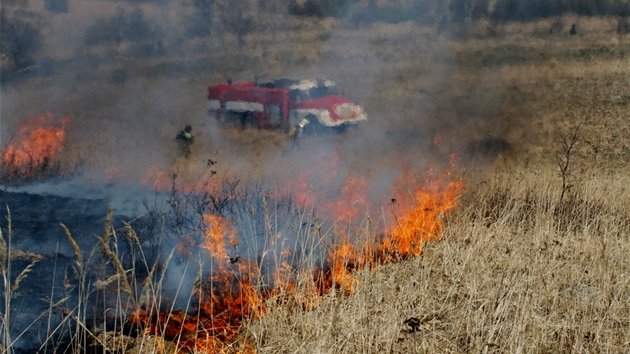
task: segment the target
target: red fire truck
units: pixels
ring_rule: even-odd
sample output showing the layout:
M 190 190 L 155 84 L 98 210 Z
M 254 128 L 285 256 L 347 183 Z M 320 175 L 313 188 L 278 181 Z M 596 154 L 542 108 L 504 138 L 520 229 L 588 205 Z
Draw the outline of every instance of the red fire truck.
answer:
M 251 122 L 260 128 L 281 129 L 288 131 L 294 128 L 302 129 L 318 129 L 315 127 L 329 127 L 342 130 L 368 118 L 361 106 L 342 96 L 333 81 L 321 79 L 309 80 L 278 79 L 272 82 L 260 83 L 256 80 L 251 82 L 233 82 L 229 80 L 225 83 L 208 86 L 209 114 L 224 122 L 236 122 L 244 126 Z

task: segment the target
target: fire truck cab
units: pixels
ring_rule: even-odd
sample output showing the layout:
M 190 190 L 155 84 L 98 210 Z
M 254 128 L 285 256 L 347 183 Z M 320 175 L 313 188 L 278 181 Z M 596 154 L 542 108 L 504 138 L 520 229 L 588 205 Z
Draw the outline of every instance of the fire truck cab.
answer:
M 229 80 L 225 83 L 208 86 L 209 114 L 224 122 L 240 121 L 241 125 L 245 125 L 250 121 L 262 128 L 289 130 L 293 127 L 308 125 L 313 126 L 345 128 L 350 125 L 355 125 L 361 121 L 367 120 L 367 116 L 361 106 L 342 96 L 335 83 L 330 80 L 319 79 L 311 80 L 296 80 L 283 78 L 271 82 L 259 83 L 258 80 L 250 82 L 233 82 Z

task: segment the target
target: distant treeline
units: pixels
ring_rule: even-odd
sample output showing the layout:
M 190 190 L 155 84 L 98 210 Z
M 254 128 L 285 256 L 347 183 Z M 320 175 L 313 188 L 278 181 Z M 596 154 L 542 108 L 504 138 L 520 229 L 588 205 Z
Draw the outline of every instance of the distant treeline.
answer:
M 569 13 L 587 16 L 630 16 L 630 1 L 625 0 L 498 0 L 494 1 L 488 0 L 450 0 L 449 9 L 453 14 L 456 19 L 467 19 L 475 20 L 481 18 L 489 18 L 499 20 L 505 20 L 528 21 L 553 17 Z
M 630 0 L 452 0 L 448 1 L 430 0 L 404 0 L 385 2 L 374 0 L 311 0 L 301 1 L 293 0 L 289 6 L 289 14 L 298 16 L 332 17 L 346 17 L 359 22 L 399 22 L 440 17 L 448 18 L 453 22 L 466 22 L 475 21 L 483 18 L 499 21 L 530 21 L 558 16 L 569 13 L 587 16 L 630 16 Z
M 149 16 L 145 16 L 142 4 L 168 5 L 181 2 L 178 0 L 100 0 L 121 4 L 116 12 L 98 18 L 87 28 L 83 44 L 88 47 L 110 44 L 132 43 L 125 51 L 124 56 L 141 57 L 163 55 L 169 50 L 178 50 L 177 45 L 187 38 L 206 37 L 224 38 L 225 33 L 235 34 L 239 47 L 244 44 L 247 35 L 262 28 L 269 28 L 269 23 L 261 24 L 272 15 L 280 15 L 286 19 L 286 14 L 303 17 L 336 17 L 351 25 L 381 22 L 392 23 L 412 21 L 426 25 L 438 25 L 438 33 L 461 30 L 460 25 L 486 19 L 497 25 L 509 21 L 533 21 L 571 14 L 582 16 L 604 16 L 617 17 L 617 34 L 630 35 L 630 0 L 386 0 L 241 0 L 238 7 L 233 0 L 192 0 L 192 9 L 182 21 L 181 32 L 163 29 L 168 26 Z M 23 0 L 3 0 L 0 11 L 0 81 L 11 77 L 7 73 L 35 69 L 35 55 L 42 47 L 45 22 L 43 15 L 28 9 Z M 43 0 L 47 16 L 54 16 L 73 12 L 73 2 L 66 0 Z M 569 33 L 576 34 L 577 29 L 574 23 Z M 17 11 L 8 11 L 21 6 L 25 7 Z M 165 33 L 170 33 L 173 38 L 166 38 Z

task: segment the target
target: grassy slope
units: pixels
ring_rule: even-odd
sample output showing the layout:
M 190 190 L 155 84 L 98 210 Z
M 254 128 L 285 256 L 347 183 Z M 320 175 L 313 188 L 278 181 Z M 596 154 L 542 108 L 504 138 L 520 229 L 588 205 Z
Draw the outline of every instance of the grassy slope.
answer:
M 361 275 L 361 283 L 356 293 L 347 297 L 331 293 L 319 308 L 310 312 L 279 305 L 249 329 L 263 353 L 277 351 L 354 353 L 359 352 L 520 352 L 621 352 L 627 347 L 630 286 L 628 254 L 630 254 L 627 179 L 616 174 L 583 182 L 583 200 L 573 202 L 563 208 L 557 205 L 556 181 L 553 173 L 515 175 L 521 170 L 493 176 L 464 197 L 461 208 L 452 216 L 442 242 L 429 244 L 422 257 L 412 261 L 384 266 Z M 418 319 L 415 331 L 404 321 Z
M 630 199 L 628 167 L 630 139 L 627 85 L 630 80 L 630 49 L 627 38 L 619 38 L 607 32 L 606 20 L 592 20 L 591 31 L 578 37 L 537 35 L 535 26 L 544 28 L 546 24 L 506 26 L 501 36 L 452 42 L 456 66 L 449 68 L 452 80 L 447 89 L 431 91 L 437 114 L 453 127 L 452 136 L 458 136 L 457 123 L 487 125 L 486 129 L 473 129 L 473 134 L 488 134 L 505 138 L 513 147 L 488 163 L 470 164 L 465 174 L 469 184 L 458 211 L 450 217 L 442 242 L 429 245 L 421 258 L 398 264 L 392 264 L 361 274 L 362 282 L 353 296 L 328 295 L 319 308 L 308 312 L 286 305 L 272 306 L 270 313 L 246 330 L 262 352 L 399 353 L 474 352 L 623 352 L 630 343 L 630 239 Z M 572 186 L 569 197 L 560 202 L 561 180 L 555 157 L 561 149 L 560 137 L 575 126 L 581 127 L 577 147 L 571 155 L 574 174 L 567 177 Z M 410 90 L 426 87 L 430 74 L 422 71 L 422 64 L 404 63 L 389 70 L 401 72 L 398 83 Z M 473 122 L 461 118 L 463 114 L 495 116 Z M 447 107 L 440 111 L 439 100 L 464 106 Z M 377 101 L 396 102 L 396 98 L 383 94 Z
M 430 137 L 439 134 L 458 148 L 488 138 L 505 140 L 511 146 L 489 160 L 479 154 L 465 163 L 468 189 L 457 212 L 451 216 L 442 242 L 429 244 L 422 258 L 382 267 L 360 275 L 363 281 L 352 296 L 327 295 L 320 307 L 308 312 L 287 305 L 272 306 L 267 315 L 244 331 L 263 352 L 559 352 L 623 352 L 629 343 L 629 250 L 628 160 L 630 152 L 628 97 L 630 39 L 616 36 L 611 21 L 580 19 L 580 35 L 548 34 L 549 21 L 526 25 L 508 24 L 496 29 L 498 36 L 488 36 L 485 23 L 472 28 L 470 38 L 459 40 L 436 36 L 433 29 L 408 23 L 396 25 L 377 24 L 362 28 L 349 28 L 327 20 L 317 26 L 298 20 L 270 32 L 259 32 L 246 37 L 245 47 L 238 50 L 229 38 L 218 44 L 201 40 L 182 43 L 182 51 L 200 54 L 151 60 L 102 56 L 96 69 L 92 62 L 60 61 L 58 76 L 30 78 L 7 94 L 2 107 L 10 123 L 49 110 L 75 115 L 76 120 L 92 123 L 70 137 L 77 155 L 105 169 L 116 157 L 123 166 L 134 155 L 162 163 L 163 150 L 117 156 L 117 151 L 134 151 L 138 145 L 164 146 L 183 122 L 191 119 L 202 135 L 211 129 L 198 114 L 206 105 L 199 99 L 208 83 L 230 76 L 246 80 L 256 75 L 326 76 L 335 79 L 355 98 L 364 103 L 372 118 L 370 126 L 391 139 L 407 139 L 413 147 L 415 137 Z M 275 154 L 259 147 L 261 137 L 275 146 L 281 137 L 263 131 L 255 137 L 225 136 L 225 155 L 260 154 L 244 162 L 241 173 L 266 172 L 258 161 L 265 161 L 273 170 Z M 575 196 L 558 204 L 561 183 L 554 157 L 559 147 L 558 136 L 577 124 L 582 128 L 571 180 Z M 386 152 L 373 147 L 367 155 L 385 159 L 404 154 L 410 145 L 396 146 Z M 129 79 L 121 84 L 111 79 L 113 70 L 124 68 Z M 361 129 L 355 137 L 360 145 L 370 141 L 372 130 Z M 201 143 L 200 151 L 218 148 L 214 141 Z M 414 332 L 404 321 L 418 318 Z M 202 165 L 207 156 L 197 156 Z

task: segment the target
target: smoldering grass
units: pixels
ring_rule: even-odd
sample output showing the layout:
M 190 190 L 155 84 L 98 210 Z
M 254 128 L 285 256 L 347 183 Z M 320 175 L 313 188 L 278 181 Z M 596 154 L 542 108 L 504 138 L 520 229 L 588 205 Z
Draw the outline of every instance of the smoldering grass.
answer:
M 132 254 L 141 253 L 142 262 L 149 272 L 141 283 L 137 283 L 134 268 L 125 269 L 118 250 L 117 232 L 111 228 L 111 215 L 106 218 L 106 234 L 111 242 L 115 243 L 116 247 L 112 248 L 106 241 L 106 237 L 98 237 L 100 247 L 95 247 L 92 251 L 92 257 L 98 248 L 107 258 L 101 258 L 100 263 L 111 262 L 114 267 L 114 273 L 108 276 L 91 279 L 85 268 L 86 264 L 79 262 L 84 266 L 79 269 L 75 269 L 75 280 L 78 284 L 74 285 L 66 273 L 64 282 L 68 289 L 78 289 L 80 301 L 74 309 L 60 309 L 67 314 L 62 322 L 49 335 L 46 342 L 53 340 L 55 336 L 62 337 L 70 330 L 69 344 L 73 352 L 91 347 L 95 349 L 101 347 L 105 350 L 125 350 L 124 344 L 135 339 L 122 335 L 121 331 L 130 325 L 126 324 L 130 318 L 125 301 L 131 301 L 132 310 L 136 313 L 142 309 L 150 317 L 156 316 L 162 307 L 162 289 L 165 273 L 156 281 L 155 276 L 159 267 L 157 259 L 152 265 L 145 256 L 138 237 L 131 228 L 130 224 L 125 223 L 125 237 L 130 241 Z M 115 288 L 117 293 L 113 303 L 113 307 L 105 307 L 100 315 L 106 320 L 108 312 L 116 313 L 116 317 L 113 328 L 104 327 L 100 329 L 98 325 L 88 326 L 86 307 L 95 292 L 102 291 L 110 288 L 112 284 L 118 284 Z M 141 330 L 138 334 L 137 345 L 151 352 L 156 350 L 155 345 L 164 347 L 163 339 L 156 340 L 149 340 Z M 167 268 L 175 252 L 174 248 L 162 263 L 163 267 Z M 64 228 L 67 237 L 74 247 L 76 243 L 68 229 Z M 83 259 L 81 251 L 78 246 L 74 248 L 78 258 Z M 56 308 L 64 303 L 60 301 L 50 306 Z M 74 323 L 74 331 L 69 327 L 70 321 Z M 129 281 L 129 273 L 134 274 Z M 90 258 L 89 263 L 95 261 Z M 98 310 L 95 314 L 99 318 Z M 192 303 L 190 298 L 187 303 Z M 112 332 L 103 332 L 108 330 Z

